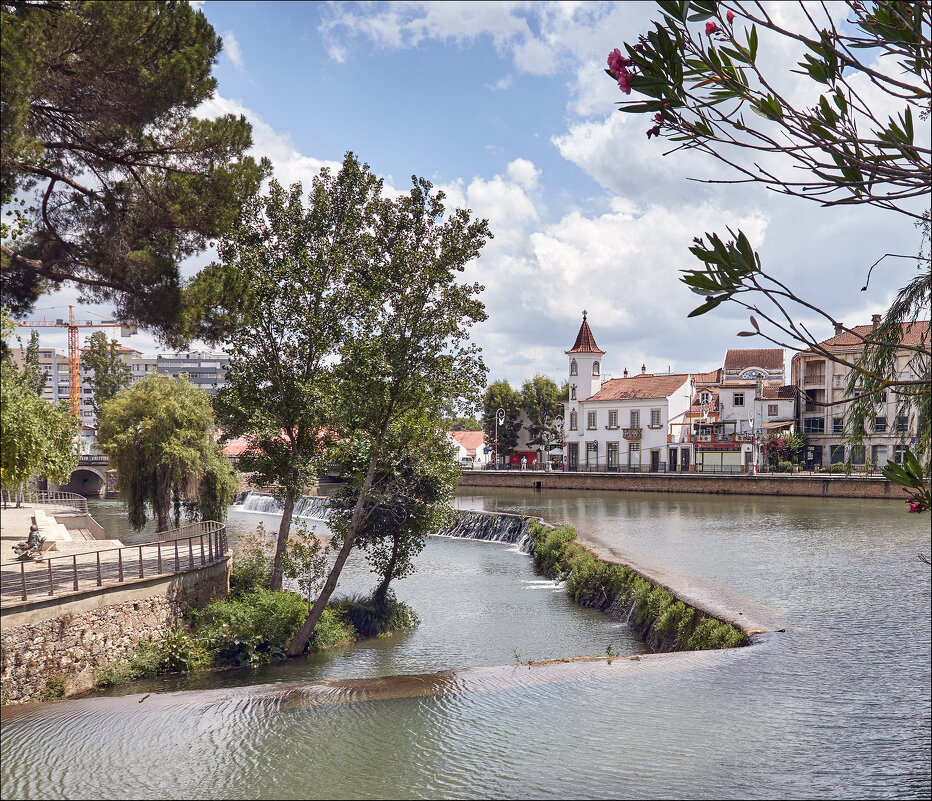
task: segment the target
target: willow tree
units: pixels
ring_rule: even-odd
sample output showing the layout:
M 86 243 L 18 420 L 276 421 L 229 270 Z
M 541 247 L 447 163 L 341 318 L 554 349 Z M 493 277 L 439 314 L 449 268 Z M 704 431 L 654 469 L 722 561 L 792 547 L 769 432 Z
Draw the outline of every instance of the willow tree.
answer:
M 249 285 L 240 324 L 229 339 L 226 383 L 214 401 L 220 423 L 227 437 L 245 437 L 251 446 L 240 460 L 239 469 L 249 475 L 254 486 L 274 486 L 283 506 L 273 563 L 271 590 L 281 589 L 283 556 L 290 532 L 295 501 L 306 492 L 325 465 L 340 402 L 335 366 L 340 350 L 365 316 L 371 300 L 366 278 L 370 274 L 371 228 L 381 183 L 349 152 L 336 175 L 325 169 L 315 179 L 305 202 L 300 183 L 287 190 L 272 180 L 267 195 L 252 200 L 245 207 L 238 224 L 221 243 L 222 268 L 230 282 Z
M 301 655 L 335 588 L 341 571 L 366 520 L 366 508 L 394 426 L 404 419 L 425 417 L 439 424 L 448 410 L 465 410 L 475 403 L 486 372 L 477 347 L 469 342 L 469 327 L 487 317 L 478 295 L 484 288 L 477 284 L 459 283 L 456 276 L 477 256 L 490 235 L 486 220 L 474 220 L 468 210 L 445 211 L 442 192 L 433 192 L 429 181 L 414 177 L 412 190 L 394 199 L 381 198 L 372 216 L 371 256 L 357 280 L 367 293 L 365 312 L 358 327 L 350 331 L 335 370 L 338 386 L 340 434 L 348 441 L 363 443 L 369 458 L 360 468 L 359 493 L 334 563 L 309 616 L 289 646 L 288 656 Z
M 148 506 L 154 510 L 158 531 L 168 530 L 172 522 L 179 525 L 182 508 L 192 518 L 223 520 L 236 491 L 235 473 L 215 440 L 213 412 L 209 395 L 184 378 L 174 379 L 158 374 L 145 377 L 103 405 L 97 433 L 98 446 L 107 454 L 116 471 L 121 498 L 128 508 L 130 523 L 138 530 L 146 523 Z
M 203 271 L 185 287 L 178 268 L 183 260 L 202 251 L 234 222 L 244 198 L 257 191 L 270 166 L 243 155 L 251 145 L 251 127 L 242 115 L 201 119 L 192 112 L 215 93 L 216 79 L 210 74 L 223 44 L 203 14 L 185 2 L 34 2 L 10 0 L 0 7 L 0 71 L 0 201 L 14 216 L 4 220 L 0 263 L 4 305 L 20 314 L 29 308 L 40 294 L 66 285 L 79 289 L 87 300 L 113 302 L 118 317 L 136 321 L 178 341 L 197 333 L 218 334 L 216 328 L 203 331 L 199 325 L 205 303 L 221 300 L 225 286 L 209 271 Z

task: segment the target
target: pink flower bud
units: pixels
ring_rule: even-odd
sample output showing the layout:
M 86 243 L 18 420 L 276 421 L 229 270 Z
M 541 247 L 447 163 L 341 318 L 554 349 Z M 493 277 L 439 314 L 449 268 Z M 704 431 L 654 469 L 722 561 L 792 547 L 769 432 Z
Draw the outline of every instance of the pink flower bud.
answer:
M 706 23 L 705 29 L 706 35 L 710 35 L 719 31 L 717 23 L 710 21 Z
M 726 18 L 729 24 L 733 23 L 736 15 L 731 11 L 729 10 L 726 15 Z
M 654 116 L 654 120 L 659 123 L 662 123 L 664 120 L 662 113 L 656 113 Z

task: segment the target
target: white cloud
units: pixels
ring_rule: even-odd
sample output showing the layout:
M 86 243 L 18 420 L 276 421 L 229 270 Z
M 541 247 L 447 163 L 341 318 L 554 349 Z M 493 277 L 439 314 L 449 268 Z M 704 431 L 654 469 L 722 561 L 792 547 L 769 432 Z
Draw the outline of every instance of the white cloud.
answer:
M 242 69 L 243 65 L 243 60 L 241 48 L 233 32 L 234 31 L 227 31 L 222 34 L 223 50 L 237 69 Z
M 531 161 L 519 157 L 507 165 L 507 174 L 509 179 L 528 191 L 532 191 L 537 188 L 540 172 Z

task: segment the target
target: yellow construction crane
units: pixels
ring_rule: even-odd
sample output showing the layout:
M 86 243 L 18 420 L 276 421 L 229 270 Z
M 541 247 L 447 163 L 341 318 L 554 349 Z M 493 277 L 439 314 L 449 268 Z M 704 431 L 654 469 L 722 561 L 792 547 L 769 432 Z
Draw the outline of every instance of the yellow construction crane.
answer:
M 74 307 L 69 305 L 69 319 L 22 321 L 15 321 L 18 326 L 33 328 L 46 327 L 68 328 L 69 399 L 72 415 L 80 420 L 80 390 L 78 329 L 85 328 L 94 328 L 117 327 L 121 328 L 121 336 L 129 336 L 137 333 L 137 326 L 114 320 L 104 320 L 99 323 L 89 320 L 82 324 L 78 323 L 74 314 Z

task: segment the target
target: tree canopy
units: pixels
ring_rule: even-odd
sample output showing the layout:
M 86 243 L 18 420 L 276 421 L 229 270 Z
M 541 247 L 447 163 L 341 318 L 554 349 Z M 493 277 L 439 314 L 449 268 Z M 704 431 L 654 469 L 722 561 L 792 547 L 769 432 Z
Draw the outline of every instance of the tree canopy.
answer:
M 96 440 L 116 470 L 121 500 L 127 505 L 131 524 L 138 530 L 146 523 L 148 506 L 154 510 L 159 531 L 167 530 L 173 520 L 177 526 L 183 508 L 189 517 L 222 521 L 236 491 L 235 473 L 214 439 L 214 418 L 209 395 L 185 378 L 175 380 L 159 373 L 144 378 L 122 391 L 102 407 Z
M 523 426 L 521 415 L 523 400 L 522 395 L 511 387 L 507 380 L 499 380 L 490 384 L 485 391 L 482 402 L 482 429 L 485 433 L 487 442 L 495 444 L 497 432 L 496 461 L 517 451 L 518 440 Z M 499 409 L 504 410 L 504 420 L 496 426 L 496 416 Z
M 234 222 L 243 200 L 257 190 L 270 166 L 243 155 L 251 145 L 251 127 L 243 117 L 199 118 L 192 112 L 215 92 L 216 80 L 210 75 L 222 44 L 202 13 L 185 2 L 32 2 L 9 0 L 0 9 L 2 29 L 2 79 L 0 83 L 0 196 L 12 220 L 2 230 L 2 303 L 15 313 L 27 311 L 42 292 L 66 283 L 79 287 L 85 300 L 113 302 L 118 317 L 139 323 L 178 343 L 195 334 L 219 335 L 217 328 L 200 329 L 204 301 L 217 299 L 226 289 L 209 270 L 185 287 L 179 272 L 180 261 L 203 250 Z
M 108 342 L 105 333 L 98 331 L 88 337 L 87 346 L 81 356 L 81 364 L 84 370 L 88 372 L 87 379 L 93 391 L 93 399 L 92 403 L 95 419 L 99 420 L 102 406 L 132 382 L 132 375 L 129 367 L 120 357 L 120 345 L 115 339 Z
M 650 116 L 647 138 L 668 139 L 677 149 L 699 149 L 735 171 L 735 183 L 752 182 L 784 194 L 828 206 L 873 206 L 917 221 L 917 255 L 879 252 L 868 257 L 875 263 L 859 265 L 851 286 L 869 285 L 872 270 L 889 258 L 915 258 L 918 274 L 898 292 L 879 325 L 867 334 L 842 326 L 864 348 L 857 359 L 828 351 L 800 320 L 815 315 L 833 326 L 839 324 L 830 311 L 809 302 L 765 267 L 748 237 L 741 230 L 697 235 L 690 250 L 703 267 L 684 271 L 683 282 L 705 300 L 689 316 L 704 315 L 727 301 L 749 311 L 751 329 L 738 335 L 759 336 L 779 346 L 795 350 L 810 350 L 849 368 L 848 396 L 865 398 L 847 407 L 847 435 L 856 443 L 884 391 L 893 391 L 904 407 L 918 410 L 917 446 L 929 462 L 932 413 L 932 369 L 928 325 L 918 345 L 903 341 L 910 324 L 928 315 L 932 291 L 929 251 L 930 148 L 926 131 L 932 97 L 932 13 L 928 2 L 847 2 L 846 6 L 798 4 L 800 25 L 788 27 L 762 3 L 688 1 L 657 2 L 661 13 L 651 30 L 609 53 L 607 71 L 625 95 L 641 95 L 619 103 L 619 111 Z M 791 93 L 779 90 L 785 76 L 763 53 L 796 47 L 798 80 Z M 839 8 L 848 12 L 845 21 L 834 16 Z
M 381 184 L 352 154 L 348 154 L 336 176 L 326 169 L 315 179 L 306 203 L 300 183 L 286 190 L 272 180 L 267 195 L 251 200 L 244 208 L 238 225 L 223 239 L 220 250 L 228 280 L 249 288 L 241 321 L 229 339 L 230 358 L 225 383 L 214 403 L 226 437 L 245 436 L 251 447 L 240 459 L 240 470 L 250 474 L 258 486 L 280 486 L 284 507 L 273 564 L 271 589 L 281 589 L 283 555 L 287 544 L 295 500 L 305 493 L 323 467 L 337 419 L 340 390 L 335 365 L 341 348 L 357 329 L 371 299 L 365 277 L 370 273 L 371 227 Z
M 80 433 L 80 422 L 70 414 L 69 405 L 64 401 L 51 403 L 43 399 L 40 394 L 45 378 L 37 363 L 35 349 L 31 355 L 27 352 L 22 369 L 16 368 L 10 350 L 5 348 L 0 363 L 0 483 L 7 487 L 17 487 L 34 477 L 44 477 L 53 482 L 61 484 L 66 483 L 78 462 L 77 439 Z M 12 334 L 13 327 L 9 317 L 3 312 L 2 321 L 3 342 Z M 34 336 L 29 347 L 37 342 Z
M 522 384 L 521 394 L 522 402 L 521 407 L 527 421 L 527 427 L 530 437 L 528 442 L 543 450 L 546 457 L 551 446 L 563 440 L 563 429 L 557 420 L 563 416 L 563 401 L 568 397 L 550 377 L 537 375 Z

